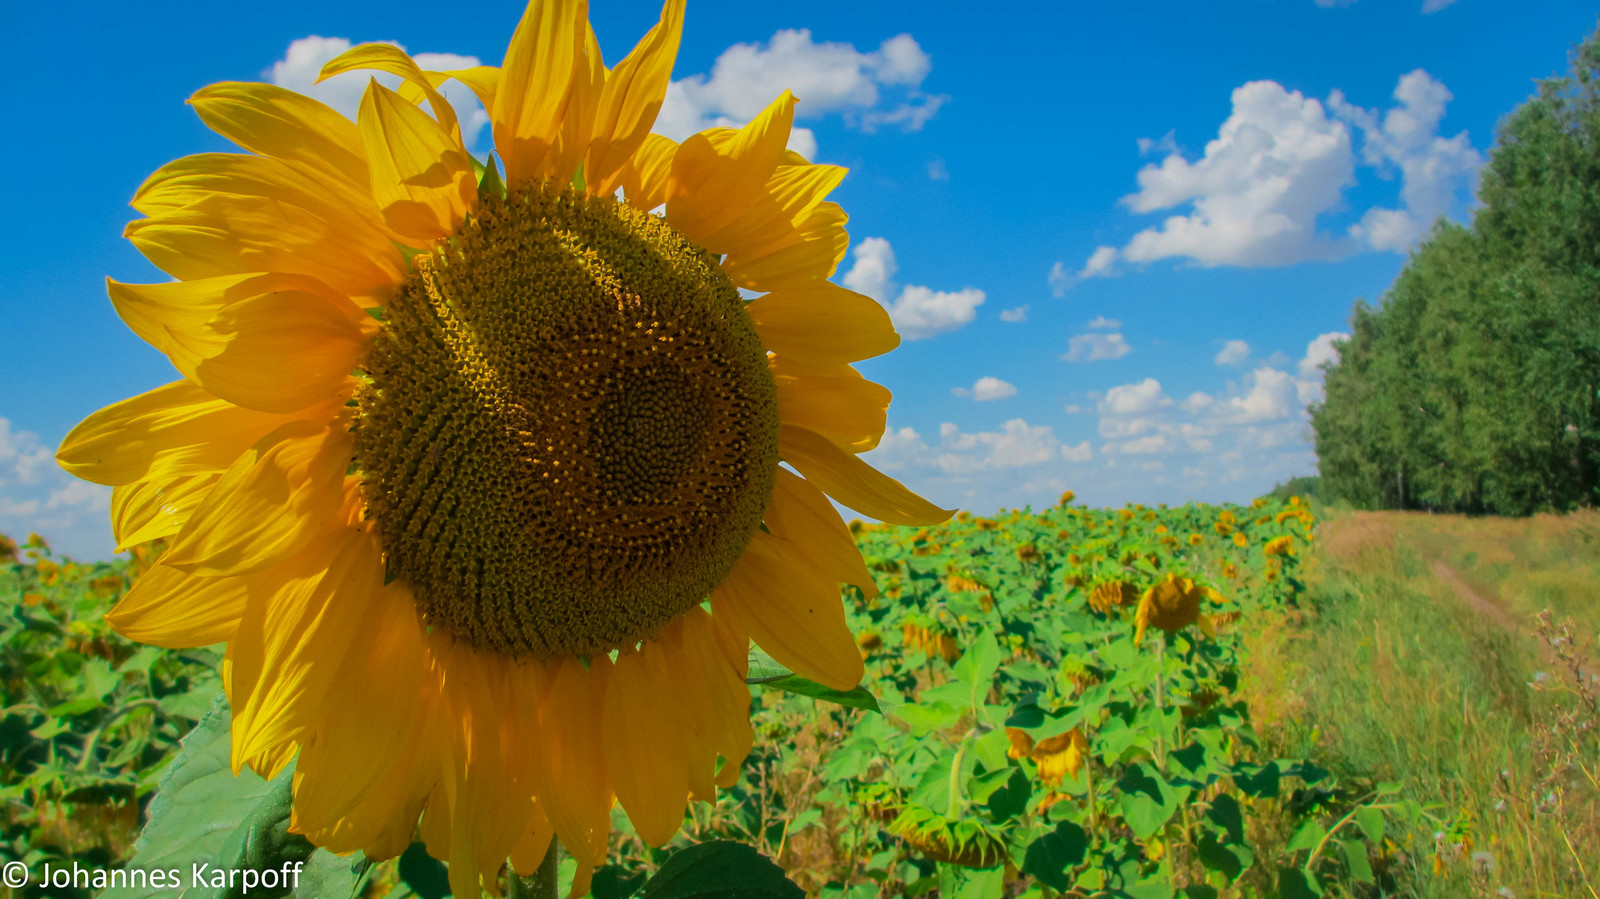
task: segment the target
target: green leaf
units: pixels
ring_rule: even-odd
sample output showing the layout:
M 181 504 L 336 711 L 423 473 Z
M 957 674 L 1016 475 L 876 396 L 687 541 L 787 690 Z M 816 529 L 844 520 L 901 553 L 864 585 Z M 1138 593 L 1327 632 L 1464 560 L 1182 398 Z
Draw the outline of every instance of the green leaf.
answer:
M 750 680 L 746 682 L 766 688 L 784 691 L 844 706 L 883 713 L 877 700 L 864 686 L 858 686 L 848 691 L 840 691 L 793 674 L 783 676 Z
M 148 822 L 136 843 L 128 868 L 151 872 L 177 870 L 187 899 L 233 899 L 247 894 L 255 899 L 289 896 L 341 899 L 354 895 L 367 865 L 363 857 L 341 858 L 315 848 L 301 836 L 287 833 L 292 793 L 292 765 L 270 782 L 247 770 L 234 777 L 229 764 L 231 716 L 224 698 L 218 695 L 209 714 L 183 741 L 180 751 L 169 766 L 148 809 Z M 106 890 L 101 899 L 132 899 L 170 895 L 170 884 L 152 887 L 148 882 L 140 886 Z
M 487 163 L 483 166 L 480 174 L 479 189 L 480 193 L 487 193 L 503 197 L 506 192 L 506 187 L 500 176 L 494 155 L 490 153 Z
M 1173 899 L 1175 892 L 1175 887 L 1170 878 L 1157 875 L 1126 888 L 1125 892 L 1132 899 Z
M 1292 853 L 1302 850 L 1309 850 L 1315 848 L 1327 834 L 1326 830 L 1322 824 L 1315 820 L 1308 820 L 1299 828 L 1284 849 L 1285 853 Z
M 1118 801 L 1126 821 L 1139 839 L 1145 839 L 1159 831 L 1176 812 L 1178 807 L 1178 801 L 1173 789 L 1157 774 L 1148 772 L 1142 764 L 1134 763 L 1117 783 L 1120 793 Z
M 401 880 L 419 899 L 442 899 L 450 894 L 447 869 L 445 865 L 427 853 L 424 844 L 419 841 L 412 843 L 400 857 L 396 868 Z M 597 885 L 599 878 L 601 869 L 596 870 Z
M 1212 834 L 1205 834 L 1199 841 L 1196 846 L 1198 856 L 1202 864 L 1209 870 L 1222 873 L 1230 883 L 1237 879 L 1248 866 L 1247 860 L 1231 847 L 1220 842 Z
M 1281 899 L 1319 899 L 1323 894 L 1322 887 L 1313 880 L 1308 878 L 1301 869 L 1292 866 L 1280 868 L 1278 880 L 1278 893 Z
M 917 735 L 925 735 L 928 731 L 944 730 L 954 725 L 961 717 L 961 710 L 943 702 L 936 702 L 926 705 L 905 704 L 893 710 L 894 716 L 912 726 L 914 733 L 921 732 Z
M 1005 896 L 1004 867 L 997 867 L 981 870 L 969 870 L 965 872 L 965 881 L 954 895 L 954 899 L 1001 899 Z
M 159 701 L 161 711 L 168 716 L 185 718 L 197 721 L 205 717 L 211 708 L 213 701 L 221 690 L 220 681 L 214 677 L 207 677 L 185 692 L 162 697 Z
M 997 822 L 1004 822 L 1025 813 L 1032 794 L 1032 783 L 1021 768 L 1010 768 L 1011 774 L 1004 786 L 990 794 L 986 804 L 990 813 Z
M 1260 767 L 1255 773 L 1249 774 L 1236 770 L 1234 777 L 1235 784 L 1243 792 L 1255 798 L 1274 798 L 1278 796 L 1281 774 L 1278 764 L 1274 761 Z
M 711 841 L 686 848 L 674 854 L 644 886 L 636 899 L 804 899 L 804 891 L 788 879 L 781 868 L 749 846 L 731 841 Z
M 1357 824 L 1371 845 L 1377 846 L 1381 844 L 1385 833 L 1385 819 L 1382 810 L 1369 806 L 1356 809 L 1355 818 Z
M 93 658 L 84 664 L 78 671 L 79 683 L 78 695 L 99 700 L 111 693 L 122 681 L 122 673 L 112 670 L 110 663 L 100 658 Z
M 967 650 L 953 667 L 953 674 L 970 688 L 971 702 L 975 712 L 988 694 L 1002 657 L 998 642 L 992 631 L 987 627 L 980 631 Z
M 1242 843 L 1244 839 L 1244 826 L 1242 810 L 1237 800 L 1229 794 L 1219 794 L 1212 802 L 1206 814 L 1206 819 L 1224 831 L 1227 843 Z
M 1361 882 L 1370 884 L 1376 882 L 1369 862 L 1366 845 L 1357 840 L 1340 840 L 1339 843 L 1344 853 L 1351 877 Z
M 1074 885 L 1068 871 L 1082 863 L 1086 856 L 1088 845 L 1088 836 L 1082 827 L 1072 822 L 1064 821 L 1058 823 L 1054 830 L 1041 837 L 1028 846 L 1024 858 L 1023 871 L 1056 890 L 1069 890 Z

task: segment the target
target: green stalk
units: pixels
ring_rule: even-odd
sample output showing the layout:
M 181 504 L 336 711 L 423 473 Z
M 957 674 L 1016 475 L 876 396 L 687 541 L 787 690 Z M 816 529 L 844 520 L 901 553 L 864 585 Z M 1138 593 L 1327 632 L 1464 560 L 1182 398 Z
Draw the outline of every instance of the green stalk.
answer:
M 949 799 L 945 816 L 948 821 L 954 821 L 958 819 L 962 810 L 962 798 L 960 790 L 960 772 L 969 743 L 978 730 L 975 726 L 962 738 L 952 763 L 948 784 Z
M 538 869 L 532 875 L 525 877 L 519 875 L 513 870 L 509 872 L 507 899 L 558 899 L 558 873 L 561 850 L 559 840 L 552 835 L 548 850 Z

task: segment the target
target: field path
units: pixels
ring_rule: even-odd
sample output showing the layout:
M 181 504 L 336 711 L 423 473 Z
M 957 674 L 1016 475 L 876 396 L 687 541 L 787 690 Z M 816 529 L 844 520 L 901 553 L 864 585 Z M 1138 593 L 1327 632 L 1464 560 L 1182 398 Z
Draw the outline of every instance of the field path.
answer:
M 1355 555 L 1365 549 L 1404 544 L 1421 555 L 1430 564 L 1430 572 L 1436 580 L 1450 587 L 1458 599 L 1478 614 L 1507 632 L 1533 643 L 1541 659 L 1548 665 L 1559 664 L 1558 656 L 1550 645 L 1533 633 L 1531 622 L 1521 619 L 1502 599 L 1475 587 L 1443 560 L 1422 541 L 1406 540 L 1408 519 L 1430 520 L 1434 517 L 1425 513 L 1392 512 L 1355 512 L 1323 523 L 1319 528 L 1319 540 L 1324 551 L 1334 559 Z M 1600 677 L 1600 660 L 1591 659 L 1579 668 L 1581 678 L 1588 680 Z
M 1499 601 L 1487 598 L 1476 590 L 1455 571 L 1442 561 L 1435 560 L 1432 564 L 1432 573 L 1440 580 L 1452 587 L 1458 597 L 1469 606 L 1482 615 L 1492 620 L 1503 629 L 1520 635 L 1525 629 Z

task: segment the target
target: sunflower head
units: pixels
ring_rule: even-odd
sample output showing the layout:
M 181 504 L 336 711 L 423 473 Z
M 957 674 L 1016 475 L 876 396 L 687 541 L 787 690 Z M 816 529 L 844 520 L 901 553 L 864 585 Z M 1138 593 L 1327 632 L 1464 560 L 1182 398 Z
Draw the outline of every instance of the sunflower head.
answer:
M 1131 583 L 1118 579 L 1114 579 L 1099 583 L 1089 593 L 1089 603 L 1092 609 L 1103 614 L 1111 614 L 1115 609 L 1138 602 L 1139 594 L 1137 588 Z
M 508 857 L 519 872 L 537 867 L 553 835 L 578 859 L 577 894 L 606 854 L 612 804 L 620 803 L 645 841 L 660 846 L 677 833 L 689 795 L 710 799 L 734 777 L 751 744 L 745 672 L 751 640 L 792 671 L 842 690 L 856 686 L 865 669 L 840 601 L 841 583 L 876 597 L 873 579 L 832 499 L 889 525 L 934 526 L 950 516 L 858 459 L 883 436 L 889 393 L 852 367 L 899 344 L 883 306 L 829 281 L 848 248 L 844 210 L 826 199 L 846 173 L 787 150 L 797 98 L 785 91 L 743 127 L 709 129 L 678 142 L 650 132 L 667 90 L 683 26 L 684 0 L 665 0 L 659 23 L 623 58 L 606 61 L 578 0 L 532 0 L 498 65 L 432 72 L 391 44 L 358 45 L 326 65 L 322 77 L 375 70 L 354 122 L 313 99 L 270 84 L 217 83 L 190 98 L 201 119 L 243 152 L 199 154 L 166 164 L 137 190 L 128 238 L 174 282 L 109 285 L 113 305 L 132 329 L 170 359 L 182 379 L 98 411 L 69 434 L 57 457 L 69 472 L 110 487 L 117 542 L 160 551 L 107 619 L 128 637 L 173 648 L 227 643 L 234 765 L 271 775 L 296 759 L 294 826 L 315 844 L 381 859 L 404 851 L 420 821 L 427 847 L 448 857 L 453 892 L 473 896 Z M 480 165 L 441 86 L 452 80 L 474 92 L 489 115 L 494 155 Z M 954 639 L 929 633 L 941 656 Z
M 1048 785 L 1057 786 L 1068 776 L 1075 776 L 1085 763 L 1088 746 L 1087 736 L 1080 727 L 1073 730 L 1037 741 L 1029 756 L 1037 763 L 1039 780 Z
M 1179 577 L 1170 571 L 1166 577 L 1146 590 L 1139 603 L 1135 617 L 1136 627 L 1135 644 L 1140 643 L 1147 628 L 1154 627 L 1170 634 L 1192 624 L 1200 623 L 1203 629 L 1209 628 L 1209 624 L 1200 613 L 1201 602 L 1207 595 L 1207 588 L 1199 587 L 1192 579 Z

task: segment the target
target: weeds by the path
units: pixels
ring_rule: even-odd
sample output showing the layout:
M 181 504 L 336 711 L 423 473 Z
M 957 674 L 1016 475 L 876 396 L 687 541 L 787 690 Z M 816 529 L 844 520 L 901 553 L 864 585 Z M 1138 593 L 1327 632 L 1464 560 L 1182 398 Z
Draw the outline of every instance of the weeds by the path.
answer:
M 1409 897 L 1600 897 L 1600 783 L 1596 782 L 1600 709 L 1589 685 L 1579 684 L 1576 663 L 1592 650 L 1594 628 L 1545 622 L 1543 634 L 1571 657 L 1573 666 L 1551 665 L 1536 647 L 1536 622 L 1513 605 L 1509 612 L 1524 624 L 1520 635 L 1463 601 L 1432 567 L 1454 545 L 1458 564 L 1484 536 L 1455 544 L 1441 538 L 1450 534 L 1485 535 L 1507 530 L 1512 523 L 1449 521 L 1447 517 L 1362 515 L 1331 522 L 1318 567 L 1310 573 L 1309 607 L 1303 619 L 1256 633 L 1251 681 L 1263 729 L 1284 754 L 1335 758 L 1345 774 L 1402 782 L 1407 796 L 1428 805 L 1431 817 L 1409 833 L 1392 834 L 1384 862 Z M 1593 566 L 1592 552 L 1564 562 L 1572 540 L 1585 540 L 1583 525 L 1561 528 L 1538 522 L 1511 542 L 1527 555 L 1484 562 L 1505 574 L 1475 582 L 1485 592 L 1497 584 L 1565 583 Z M 1560 612 L 1576 614 L 1579 603 L 1569 599 Z M 1544 594 L 1525 588 L 1519 602 Z

